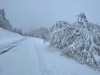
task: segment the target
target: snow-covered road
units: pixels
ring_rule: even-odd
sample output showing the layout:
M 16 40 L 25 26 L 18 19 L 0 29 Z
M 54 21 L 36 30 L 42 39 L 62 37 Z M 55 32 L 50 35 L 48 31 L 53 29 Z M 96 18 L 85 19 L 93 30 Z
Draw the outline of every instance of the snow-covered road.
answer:
M 90 67 L 89 67 L 86 65 L 79 64 L 78 62 L 73 60 L 74 59 L 67 58 L 60 55 L 61 52 L 55 48 L 49 47 L 49 44 L 48 43 L 44 44 L 43 41 L 43 40 L 35 38 L 27 37 L 27 38 L 15 47 L 10 50 L 9 51 L 5 53 L 0 55 L 0 75 L 100 75 L 100 72 L 98 70 L 94 70 Z
M 21 38 L 19 39 L 14 41 L 1 45 L 0 46 L 0 55 L 10 50 L 15 47 L 22 42 L 25 38 Z

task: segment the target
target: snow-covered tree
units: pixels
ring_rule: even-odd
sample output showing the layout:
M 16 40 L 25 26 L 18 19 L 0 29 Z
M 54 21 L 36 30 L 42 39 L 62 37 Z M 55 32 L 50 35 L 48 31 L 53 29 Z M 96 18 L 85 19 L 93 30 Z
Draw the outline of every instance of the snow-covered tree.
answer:
M 23 34 L 22 31 L 21 27 L 20 29 L 16 28 L 13 29 L 13 28 L 10 22 L 9 23 L 9 19 L 8 21 L 5 16 L 5 12 L 4 9 L 0 9 L 0 27 L 5 29 L 11 31 L 18 33 L 21 35 Z
M 42 36 L 43 34 L 44 39 L 47 39 L 47 38 L 49 34 L 49 30 L 48 29 L 44 27 L 40 27 L 39 29 L 35 29 L 30 32 L 29 35 L 33 37 L 40 38 L 42 38 L 43 40 Z
M 17 29 L 19 28 L 15 28 L 14 27 L 13 32 L 17 33 L 21 35 L 23 35 L 22 29 L 21 28 Z
M 51 29 L 51 33 L 49 37 L 50 37 L 50 45 L 54 47 L 60 48 L 61 49 L 63 53 L 62 54 L 66 56 L 68 56 L 82 63 L 89 64 L 87 65 L 95 66 L 100 68 L 100 26 L 92 23 L 90 23 L 87 21 L 86 21 L 87 19 L 84 13 L 80 13 L 78 17 L 81 18 L 78 21 L 72 24 L 66 23 L 68 22 L 61 21 L 57 22 Z
M 88 18 L 86 16 L 82 11 L 79 15 L 75 15 L 78 17 L 78 21 L 80 21 L 84 20 L 84 21 Z
M 5 12 L 4 9 L 0 9 L 0 27 L 1 27 L 7 30 L 12 31 L 12 26 L 9 22 L 9 20 L 7 20 L 5 16 Z

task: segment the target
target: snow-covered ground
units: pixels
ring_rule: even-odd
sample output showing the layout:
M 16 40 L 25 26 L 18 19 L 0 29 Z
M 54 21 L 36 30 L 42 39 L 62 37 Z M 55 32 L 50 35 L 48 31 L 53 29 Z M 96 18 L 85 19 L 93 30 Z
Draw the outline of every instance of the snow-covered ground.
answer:
M 60 55 L 60 51 L 55 48 L 49 47 L 49 44 L 48 43 L 44 44 L 43 41 L 43 40 L 35 38 L 29 37 L 28 37 L 22 41 L 15 47 L 4 53 L 0 55 L 0 75 L 100 75 L 100 72 L 97 70 L 95 70 L 90 67 L 89 67 L 86 65 L 79 64 L 78 62 L 73 60 L 74 59 L 67 58 Z
M 48 43 L 46 43 L 44 44 L 43 40 L 37 38 L 27 37 L 26 38 L 19 35 L 18 34 L 7 31 L 1 28 L 0 29 L 0 75 L 100 75 L 100 72 L 97 70 L 95 70 L 90 67 L 86 65 L 79 64 L 78 62 L 73 60 L 74 59 L 67 58 L 60 55 L 61 52 L 58 49 L 50 47 Z
M 0 46 L 6 44 L 20 39 L 23 38 L 21 35 L 8 31 L 0 27 Z

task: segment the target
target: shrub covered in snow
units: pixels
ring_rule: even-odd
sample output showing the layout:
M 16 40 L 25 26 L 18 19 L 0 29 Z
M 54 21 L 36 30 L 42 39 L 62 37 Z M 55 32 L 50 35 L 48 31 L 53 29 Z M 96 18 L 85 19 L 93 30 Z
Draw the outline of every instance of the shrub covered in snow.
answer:
M 51 29 L 50 40 L 50 45 L 54 47 L 60 48 L 62 51 L 63 52 L 62 55 L 68 56 L 82 63 L 88 64 L 88 65 L 96 67 L 100 67 L 100 26 L 95 24 L 90 23 L 88 22 L 84 13 L 82 13 L 78 15 L 78 21 L 76 23 L 70 24 L 66 22 L 62 21 L 57 22 Z M 80 17 L 80 21 L 79 19 Z

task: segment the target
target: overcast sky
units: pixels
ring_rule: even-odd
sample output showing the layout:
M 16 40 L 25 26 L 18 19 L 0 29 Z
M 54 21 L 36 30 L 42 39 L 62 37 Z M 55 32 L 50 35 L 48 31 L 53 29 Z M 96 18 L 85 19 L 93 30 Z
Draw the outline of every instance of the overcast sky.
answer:
M 58 21 L 69 21 L 71 23 L 75 22 L 77 18 L 76 19 L 76 15 L 80 13 L 80 12 L 84 12 L 86 15 L 89 22 L 91 22 L 95 23 L 100 24 L 100 0 L 0 0 L 0 9 L 4 8 L 6 13 L 6 18 L 9 19 L 10 23 L 15 27 L 21 28 L 20 27 L 25 31 L 29 31 L 35 28 L 38 28 L 42 26 L 50 28 L 53 25 Z

